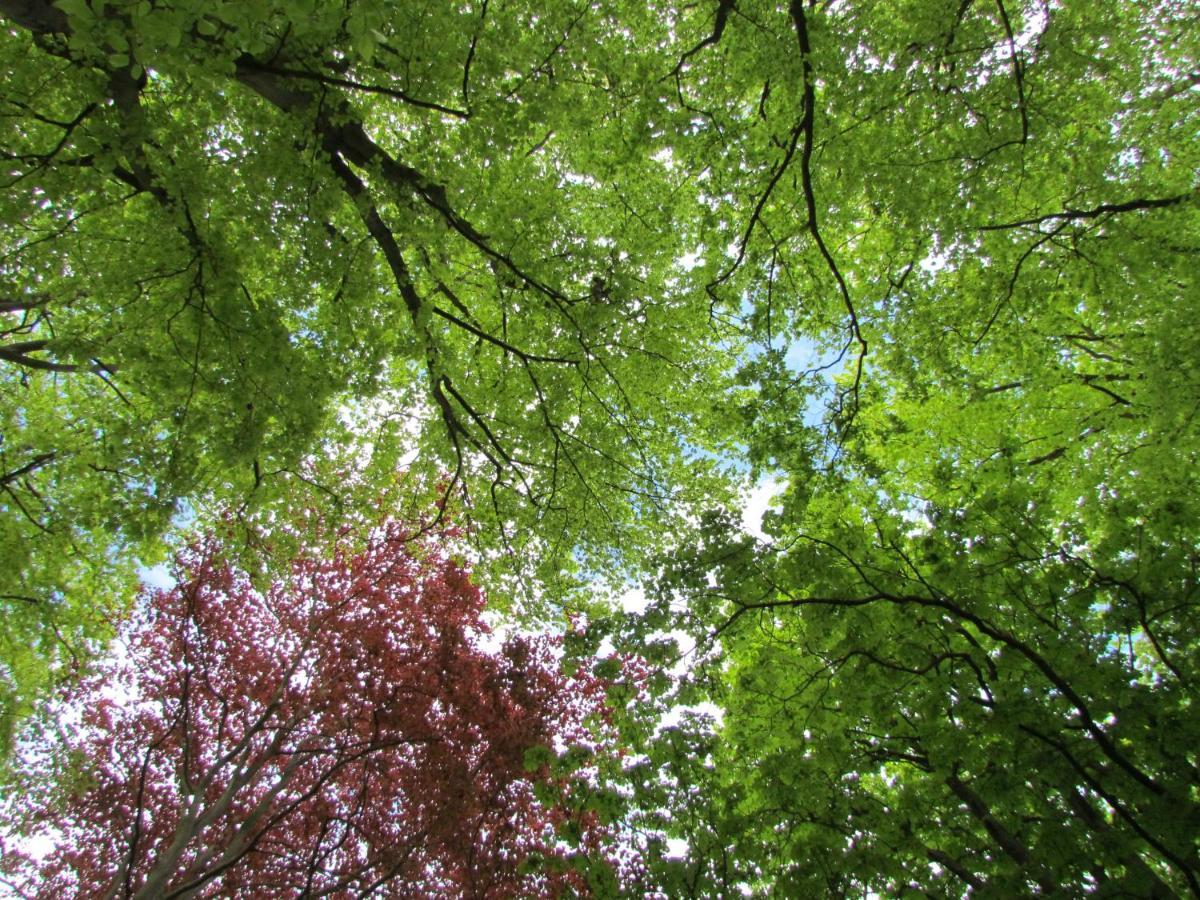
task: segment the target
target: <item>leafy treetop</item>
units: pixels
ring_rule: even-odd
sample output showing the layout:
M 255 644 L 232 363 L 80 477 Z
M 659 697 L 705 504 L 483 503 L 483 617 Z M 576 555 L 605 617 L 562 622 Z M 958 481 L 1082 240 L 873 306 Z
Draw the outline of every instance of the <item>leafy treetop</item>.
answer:
M 538 573 L 551 596 L 580 567 L 603 573 L 658 543 L 671 514 L 714 488 L 710 463 L 684 455 L 701 404 L 686 400 L 722 383 L 725 353 L 714 348 L 709 317 L 677 263 L 681 247 L 695 244 L 689 173 L 669 164 L 674 122 L 653 76 L 670 28 L 655 9 L 593 9 L 590 4 L 317 4 L 10 0 L 0 4 L 4 174 L 0 200 L 0 538 L 7 563 L 0 577 L 9 644 L 2 685 L 13 708 L 76 646 L 129 598 L 128 558 L 161 556 L 157 539 L 174 516 L 206 518 L 211 509 L 366 503 L 401 460 L 443 492 L 459 495 L 488 567 Z M 367 471 L 356 483 L 339 482 L 347 456 Z M 527 582 L 512 580 L 505 593 L 534 595 Z
M 390 518 L 377 528 L 365 549 L 353 550 L 340 541 L 295 558 L 287 575 L 258 591 L 213 536 L 195 543 L 177 556 L 175 588 L 144 593 L 119 638 L 122 652 L 104 660 L 47 713 L 60 726 L 23 745 L 35 789 L 12 798 L 9 823 L 24 821 L 24 842 L 43 834 L 56 848 L 37 862 L 11 847 L 4 860 L 8 877 L 36 895 L 167 897 L 198 893 L 247 896 L 412 894 L 447 896 L 553 896 L 611 875 L 613 837 L 583 805 L 589 790 L 580 767 L 595 754 L 611 752 L 604 739 L 604 685 L 584 668 L 564 677 L 550 640 L 512 637 L 496 649 L 484 649 L 483 594 L 435 542 Z M 64 776 L 51 785 L 37 760 L 56 759 Z

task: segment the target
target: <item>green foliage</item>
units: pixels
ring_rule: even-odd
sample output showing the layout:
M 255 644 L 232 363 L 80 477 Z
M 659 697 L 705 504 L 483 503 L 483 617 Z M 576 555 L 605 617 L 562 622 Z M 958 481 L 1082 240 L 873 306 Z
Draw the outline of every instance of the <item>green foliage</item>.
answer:
M 786 10 L 740 5 L 718 40 L 686 60 L 680 80 L 710 115 L 692 138 L 711 152 L 720 133 L 725 154 L 706 189 L 720 220 L 709 294 L 762 345 L 722 404 L 727 443 L 788 485 L 765 524 L 767 543 L 737 537 L 733 518 L 712 516 L 663 563 L 651 607 L 621 625 L 616 639 L 630 651 L 674 629 L 696 644 L 681 681 L 661 681 L 654 703 L 630 712 L 626 734 L 646 760 L 622 776 L 631 783 L 630 821 L 648 832 L 651 867 L 670 895 L 863 896 L 1167 895 L 1200 893 L 1197 733 L 1192 712 L 1200 650 L 1195 603 L 1198 547 L 1197 310 L 1196 100 L 1194 16 L 1174 5 L 880 3 L 809 8 L 797 2 Z M 798 338 L 839 359 L 827 374 L 795 365 Z M 662 730 L 661 716 L 708 701 L 721 715 Z
M 450 503 L 461 509 L 492 578 L 530 609 L 571 595 L 580 577 L 621 571 L 659 543 L 665 522 L 719 486 L 716 463 L 684 457 L 678 437 L 695 429 L 699 395 L 721 383 L 728 363 L 689 275 L 676 264 L 695 206 L 687 174 L 661 161 L 670 139 L 653 80 L 668 33 L 652 9 L 622 17 L 573 4 L 457 7 L 434 3 L 88 3 L 0 3 L 9 25 L 1 36 L 4 171 L 0 202 L 1 539 L 6 563 L 0 581 L 13 650 L 59 666 L 44 634 L 57 625 L 77 651 L 126 605 L 132 561 L 154 562 L 173 517 L 203 519 L 225 502 L 247 512 L 331 503 L 353 509 L 404 468 L 421 504 Z M 33 691 L 47 676 L 6 655 L 8 705 Z
M 70 653 L 122 606 L 132 559 L 153 559 L 174 515 L 203 517 L 219 501 L 247 511 L 332 503 L 352 508 L 387 482 L 398 503 L 460 511 L 490 586 L 526 614 L 579 605 L 592 624 L 566 637 L 568 655 L 592 654 L 606 636 L 646 671 L 611 688 L 632 755 L 606 772 L 594 810 L 642 839 L 647 867 L 629 893 L 820 895 L 1200 894 L 1194 689 L 1197 672 L 1199 293 L 1196 281 L 1200 27 L 1187 3 L 903 0 L 854 3 L 554 4 L 79 2 L 0 1 L 6 180 L 0 196 L 0 478 L 8 657 L 3 701 L 11 711 L 69 664 Z M 732 467 L 785 484 L 760 542 L 742 534 L 731 509 Z M 650 606 L 623 618 L 579 589 L 585 579 L 636 577 L 659 560 Z

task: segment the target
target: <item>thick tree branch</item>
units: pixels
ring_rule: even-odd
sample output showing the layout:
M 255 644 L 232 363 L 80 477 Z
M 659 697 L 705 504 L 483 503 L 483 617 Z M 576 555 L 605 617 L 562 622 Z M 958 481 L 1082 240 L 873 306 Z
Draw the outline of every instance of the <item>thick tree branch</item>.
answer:
M 1014 32 L 1003 0 L 996 0 L 996 4 L 1005 32 L 1017 95 L 1017 105 L 1021 120 L 1021 137 L 1017 143 L 1023 144 L 1027 143 L 1029 136 L 1029 120 L 1024 81 L 1024 64 L 1017 47 Z
M 117 368 L 95 360 L 92 365 L 88 366 L 71 363 L 62 363 L 42 359 L 28 355 L 47 349 L 50 344 L 50 340 L 41 339 L 0 345 L 0 359 L 26 368 L 59 373 L 69 373 L 86 371 L 98 374 L 115 372 Z
M 955 774 L 944 779 L 946 784 L 952 792 L 984 826 L 988 833 L 1004 852 L 1022 867 L 1029 867 L 1032 860 L 1028 850 L 1022 841 L 997 820 L 984 800 L 968 785 Z
M 476 53 L 480 32 L 486 22 L 488 10 L 488 0 L 483 0 L 481 6 L 478 27 L 473 31 L 467 55 L 464 63 L 461 90 L 464 108 L 469 116 L 471 107 L 470 100 L 470 79 L 471 67 Z
M 66 14 L 58 8 L 43 0 L 0 0 L 0 13 L 18 25 L 36 34 L 62 34 L 68 32 L 68 23 Z
M 1100 842 L 1107 843 L 1112 842 L 1118 853 L 1121 866 L 1126 870 L 1120 881 L 1128 880 L 1131 875 L 1142 882 L 1152 886 L 1150 897 L 1154 900 L 1165 900 L 1176 897 L 1176 893 L 1161 878 L 1137 853 L 1124 846 L 1124 842 L 1119 838 L 1113 841 L 1115 830 L 1093 806 L 1090 800 L 1077 788 L 1067 788 L 1062 792 L 1072 814 L 1090 830 L 1096 834 Z
M 868 345 L 861 331 L 858 316 L 847 285 L 837 263 L 822 236 L 819 226 L 815 191 L 812 174 L 812 158 L 815 142 L 816 89 L 811 57 L 812 52 L 803 0 L 791 0 L 789 11 L 796 30 L 800 52 L 804 86 L 803 97 L 803 114 L 800 124 L 803 140 L 800 163 L 802 187 L 807 215 L 807 228 L 835 280 L 850 321 L 852 341 L 859 346 L 854 379 L 850 392 L 856 409 Z
M 1034 226 L 1053 221 L 1071 221 L 1091 219 L 1106 215 L 1145 210 L 1165 208 L 1181 204 L 1195 197 L 1196 191 L 1163 198 L 1139 198 L 1119 203 L 1105 203 L 1089 209 L 1078 209 L 1064 208 L 1063 212 L 1053 213 L 1031 218 L 1003 223 L 978 226 L 978 231 L 992 231 Z
M 439 216 L 446 224 L 480 252 L 512 273 L 518 281 L 532 287 L 549 300 L 569 319 L 566 307 L 572 302 L 566 295 L 527 272 L 508 255 L 494 248 L 488 238 L 457 212 L 449 201 L 445 187 L 417 170 L 398 161 L 375 142 L 357 120 L 335 125 L 331 116 L 324 114 L 317 116 L 316 127 L 325 150 L 366 171 L 377 171 L 397 192 L 415 197 Z M 293 88 L 282 77 L 265 70 L 254 58 L 244 57 L 238 61 L 236 74 L 239 81 L 286 113 L 303 113 L 317 106 L 316 98 L 310 92 Z
M 45 306 L 51 302 L 51 296 L 43 294 L 35 294 L 21 299 L 0 301 L 0 313 L 28 312 Z
M 736 0 L 718 0 L 718 6 L 715 16 L 712 32 L 706 37 L 690 49 L 683 53 L 676 65 L 667 77 L 679 76 L 688 61 L 705 48 L 717 44 L 721 39 L 724 33 L 730 13 L 736 8 Z
M 1178 869 L 1186 880 L 1194 896 L 1200 897 L 1200 866 L 1194 862 L 1195 852 L 1193 847 L 1190 860 L 1164 844 L 1145 828 L 1139 820 L 1136 810 L 1130 810 L 1121 799 L 1105 787 L 1071 751 L 1067 744 L 1022 722 L 1019 729 L 1059 752 L 1085 784 L 1108 804 L 1131 829 Z
M 39 455 L 24 465 L 13 471 L 0 475 L 0 487 L 6 486 L 24 476 L 31 473 L 55 460 L 58 455 L 54 450 Z

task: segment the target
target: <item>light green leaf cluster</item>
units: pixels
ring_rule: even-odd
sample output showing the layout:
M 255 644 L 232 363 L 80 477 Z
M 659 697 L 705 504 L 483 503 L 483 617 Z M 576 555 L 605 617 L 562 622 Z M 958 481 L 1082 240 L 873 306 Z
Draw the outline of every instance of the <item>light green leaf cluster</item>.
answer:
M 0 352 L 2 603 L 13 612 L 12 646 L 59 621 L 97 638 L 126 602 L 133 561 L 154 562 L 172 521 L 202 524 L 216 508 L 240 515 L 299 505 L 366 503 L 406 467 L 405 483 L 429 509 L 445 506 L 464 520 L 486 572 L 526 601 L 566 603 L 581 574 L 616 574 L 660 544 L 668 522 L 723 487 L 717 463 L 684 453 L 706 391 L 721 389 L 731 355 L 679 265 L 679 235 L 692 232 L 693 189 L 686 172 L 663 165 L 672 129 L 654 81 L 670 33 L 655 11 L 595 11 L 587 4 L 364 4 L 140 2 L 3 3 L 0 228 Z M 4 663 L 15 698 L 46 682 L 13 659 Z

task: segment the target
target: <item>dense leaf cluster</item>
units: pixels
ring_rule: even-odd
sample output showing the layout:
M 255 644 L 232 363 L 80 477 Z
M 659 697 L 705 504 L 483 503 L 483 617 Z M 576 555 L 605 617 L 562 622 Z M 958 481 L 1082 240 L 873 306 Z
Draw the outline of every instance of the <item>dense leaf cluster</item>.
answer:
M 231 563 L 219 540 L 210 537 L 178 554 L 174 589 L 148 592 L 118 638 L 122 649 L 55 706 L 44 737 L 22 748 L 40 760 L 57 760 L 67 778 L 40 791 L 36 764 L 28 774 L 34 790 L 13 804 L 24 834 L 4 849 L 3 872 L 25 895 L 43 897 L 304 896 L 552 896 L 587 885 L 585 874 L 604 861 L 612 841 L 595 816 L 569 797 L 588 790 L 581 770 L 598 746 L 591 733 L 604 714 L 603 684 L 584 669 L 564 678 L 549 640 L 514 637 L 484 649 L 483 595 L 443 550 L 390 519 L 377 527 L 363 551 L 336 542 L 319 557 L 301 556 L 263 591 Z M 40 861 L 29 849 L 41 837 L 56 848 Z M 581 845 L 594 856 L 590 864 L 573 848 Z
M 749 325 L 764 346 L 724 404 L 752 463 L 784 483 L 760 543 L 738 535 L 727 519 L 715 518 L 665 562 L 651 607 L 624 629 L 631 646 L 676 628 L 697 645 L 682 683 L 664 690 L 666 704 L 716 703 L 720 724 L 692 716 L 663 734 L 653 714 L 630 732 L 649 755 L 636 775 L 635 816 L 655 835 L 687 840 L 684 858 L 658 850 L 672 892 L 818 896 L 929 894 L 1167 896 L 1200 893 L 1197 731 L 1192 714 L 1197 672 L 1197 382 L 1195 144 L 1182 138 L 1197 125 L 1193 17 L 1180 7 L 970 4 L 940 4 L 836 5 L 818 11 L 798 2 L 757 22 L 811 52 L 774 54 L 744 23 L 727 25 L 755 48 L 761 95 L 755 113 L 710 105 L 709 112 L 752 163 L 724 167 L 721 196 L 742 237 L 711 287 L 750 296 Z M 791 365 L 795 334 L 843 356 L 825 383 Z M 691 59 L 691 71 L 729 71 L 739 53 Z M 823 422 L 814 412 L 813 396 L 826 398 Z

